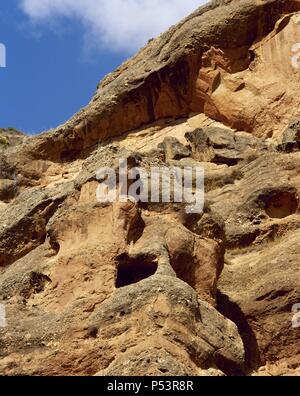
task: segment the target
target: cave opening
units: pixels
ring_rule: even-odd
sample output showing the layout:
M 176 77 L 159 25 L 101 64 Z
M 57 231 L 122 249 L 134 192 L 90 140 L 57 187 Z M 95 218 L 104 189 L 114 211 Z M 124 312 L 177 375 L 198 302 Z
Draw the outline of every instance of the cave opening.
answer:
M 134 284 L 139 282 L 152 276 L 156 273 L 158 267 L 158 263 L 151 257 L 145 257 L 145 256 L 133 259 L 126 254 L 121 254 L 117 259 L 118 263 L 117 268 L 116 280 L 115 284 L 116 288 L 120 288 Z
M 299 205 L 299 201 L 298 197 L 296 193 L 286 192 L 278 192 L 274 194 L 267 200 L 265 210 L 267 215 L 271 218 L 281 219 L 289 216 L 296 213 Z

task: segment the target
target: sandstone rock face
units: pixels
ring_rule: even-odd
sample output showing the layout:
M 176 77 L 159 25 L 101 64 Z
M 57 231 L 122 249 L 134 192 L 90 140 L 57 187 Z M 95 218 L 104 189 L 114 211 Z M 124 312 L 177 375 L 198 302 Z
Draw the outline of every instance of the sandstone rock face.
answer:
M 300 41 L 300 0 L 216 0 L 197 10 L 182 22 L 151 42 L 134 57 L 101 82 L 91 103 L 64 125 L 35 137 L 29 137 L 12 130 L 0 130 L 0 304 L 5 308 L 6 324 L 0 328 L 0 373 L 7 375 L 246 375 L 299 375 L 300 351 L 298 310 L 300 299 L 299 195 L 300 191 L 299 105 L 300 71 L 294 45 Z M 135 200 L 100 203 L 97 197 L 99 184 L 98 169 L 109 167 L 120 176 L 118 159 L 126 159 L 130 169 L 203 167 L 205 174 L 205 202 L 203 213 L 187 213 L 182 203 L 139 202 Z

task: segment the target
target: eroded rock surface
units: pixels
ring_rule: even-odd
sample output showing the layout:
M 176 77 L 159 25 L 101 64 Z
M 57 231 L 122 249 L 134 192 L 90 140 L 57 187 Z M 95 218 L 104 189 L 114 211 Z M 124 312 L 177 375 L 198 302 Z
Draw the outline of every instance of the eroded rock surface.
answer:
M 297 68 L 292 48 L 300 39 L 300 0 L 216 0 L 197 10 L 182 22 L 151 42 L 134 57 L 101 82 L 91 103 L 64 125 L 35 137 L 29 137 L 12 130 L 0 130 L 0 302 L 5 308 L 7 326 L 0 329 L 0 374 L 10 375 L 299 375 L 300 346 L 295 307 L 300 301 L 299 194 L 300 190 L 299 111 L 300 72 Z M 98 169 L 108 167 L 117 170 L 119 158 L 126 159 L 130 167 L 202 167 L 205 172 L 205 203 L 203 213 L 189 214 L 182 203 L 132 202 L 99 203 L 96 194 L 99 183 L 96 173 Z

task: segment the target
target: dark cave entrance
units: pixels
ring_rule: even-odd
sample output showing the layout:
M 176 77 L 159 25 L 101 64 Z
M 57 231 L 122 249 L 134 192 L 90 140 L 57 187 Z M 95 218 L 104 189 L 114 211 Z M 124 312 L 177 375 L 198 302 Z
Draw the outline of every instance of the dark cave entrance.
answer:
M 298 208 L 299 203 L 297 195 L 295 193 L 287 192 L 278 192 L 270 196 L 266 203 L 266 208 L 265 206 L 266 213 L 270 218 L 281 219 L 289 216 L 296 213 Z
M 115 284 L 116 288 L 120 288 L 134 284 L 139 282 L 150 277 L 156 273 L 158 265 L 154 258 L 148 257 L 131 258 L 126 254 L 122 254 L 117 258 L 118 262 L 117 269 L 116 280 Z

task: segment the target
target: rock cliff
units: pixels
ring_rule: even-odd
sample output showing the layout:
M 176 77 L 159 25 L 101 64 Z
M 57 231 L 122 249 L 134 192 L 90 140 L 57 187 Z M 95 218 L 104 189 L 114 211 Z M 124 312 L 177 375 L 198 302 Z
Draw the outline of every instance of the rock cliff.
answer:
M 32 138 L 12 129 L 0 131 L 0 305 L 5 308 L 6 326 L 0 327 L 0 373 L 7 375 L 246 375 L 300 375 L 300 348 L 297 306 L 300 302 L 300 225 L 299 204 L 300 182 L 300 45 L 300 0 L 214 0 L 154 40 L 100 83 L 90 103 L 65 124 Z M 96 196 L 98 169 L 106 167 L 118 170 L 119 158 L 125 158 L 132 167 L 202 167 L 205 172 L 205 204 L 203 213 L 189 214 L 180 203 L 134 202 L 100 203 Z

